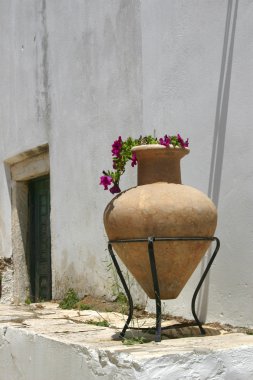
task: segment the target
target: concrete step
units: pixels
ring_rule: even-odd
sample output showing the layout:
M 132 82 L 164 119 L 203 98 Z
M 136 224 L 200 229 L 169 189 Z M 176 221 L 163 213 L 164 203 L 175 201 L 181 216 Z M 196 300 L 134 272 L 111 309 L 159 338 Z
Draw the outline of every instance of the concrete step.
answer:
M 218 379 L 235 380 L 253 380 L 253 336 L 243 333 L 229 333 L 224 330 L 207 326 L 208 336 L 200 336 L 198 329 L 193 327 L 175 330 L 166 330 L 161 343 L 155 343 L 152 339 L 149 343 L 129 345 L 124 344 L 117 338 L 126 317 L 118 313 L 98 313 L 94 311 L 60 310 L 57 303 L 44 303 L 39 305 L 25 306 L 12 306 L 0 305 L 0 380 L 93 380 L 97 379 L 114 380 L 154 379 L 165 380 L 214 380 Z M 130 343 L 138 338 L 153 339 L 153 335 L 137 330 L 128 330 L 126 337 Z M 154 324 L 154 320 L 150 319 L 135 320 L 135 325 L 142 327 Z M 109 322 L 110 327 L 102 327 L 94 325 L 89 321 L 105 320 Z M 170 324 L 176 321 L 164 321 Z

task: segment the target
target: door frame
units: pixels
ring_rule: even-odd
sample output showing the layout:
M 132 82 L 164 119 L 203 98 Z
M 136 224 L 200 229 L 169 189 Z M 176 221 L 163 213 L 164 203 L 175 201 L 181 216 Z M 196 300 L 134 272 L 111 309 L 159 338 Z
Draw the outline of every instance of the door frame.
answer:
M 28 151 L 25 151 L 10 158 L 4 161 L 5 165 L 6 175 L 9 179 L 8 184 L 11 202 L 12 213 L 11 220 L 12 244 L 13 272 L 13 288 L 12 301 L 16 304 L 22 303 L 29 300 L 31 292 L 28 262 L 28 249 L 27 245 L 28 223 L 28 181 L 38 177 L 49 175 L 50 171 L 49 154 L 49 148 L 47 143 L 36 147 Z

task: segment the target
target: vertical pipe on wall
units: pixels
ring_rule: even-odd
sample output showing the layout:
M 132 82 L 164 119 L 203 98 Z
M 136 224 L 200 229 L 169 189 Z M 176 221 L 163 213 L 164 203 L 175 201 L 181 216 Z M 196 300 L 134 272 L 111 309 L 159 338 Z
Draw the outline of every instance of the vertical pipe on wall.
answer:
M 218 207 L 221 183 L 224 152 L 227 123 L 227 119 L 229 103 L 230 88 L 232 68 L 237 15 L 239 0 L 228 0 L 223 47 L 218 91 L 213 139 L 213 143 L 208 190 L 208 195 Z M 200 293 L 198 303 L 198 311 L 201 322 L 206 320 L 208 306 L 209 284 L 209 274 L 206 279 L 205 284 Z M 201 273 L 202 275 L 206 263 L 204 261 L 201 267 Z M 206 254 L 205 260 L 209 260 L 211 252 L 210 250 L 207 256 Z

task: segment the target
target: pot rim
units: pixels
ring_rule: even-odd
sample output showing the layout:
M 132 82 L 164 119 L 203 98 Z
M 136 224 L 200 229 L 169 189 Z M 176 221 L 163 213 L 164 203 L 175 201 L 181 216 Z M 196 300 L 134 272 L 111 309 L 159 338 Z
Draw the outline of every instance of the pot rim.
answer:
M 188 147 L 184 147 L 184 148 L 178 146 L 174 147 L 175 146 L 170 146 L 169 148 L 163 145 L 157 144 L 145 144 L 143 145 L 139 145 L 135 146 L 130 150 L 133 152 L 143 151 L 150 150 L 159 150 L 157 151 L 167 150 L 167 152 L 180 152 L 184 151 L 186 155 L 187 154 L 190 153 L 190 149 Z

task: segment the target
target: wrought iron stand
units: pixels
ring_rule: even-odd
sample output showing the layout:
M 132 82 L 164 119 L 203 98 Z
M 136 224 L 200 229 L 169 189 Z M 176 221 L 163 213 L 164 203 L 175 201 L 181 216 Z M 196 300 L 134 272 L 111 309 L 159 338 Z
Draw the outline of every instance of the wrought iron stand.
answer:
M 195 307 L 196 298 L 203 283 L 217 254 L 220 247 L 220 240 L 216 237 L 169 237 L 165 238 L 147 237 L 149 238 L 138 239 L 116 240 L 112 240 L 108 242 L 108 249 L 111 257 L 128 299 L 129 307 L 129 312 L 128 317 L 123 329 L 120 334 L 121 339 L 125 337 L 125 333 L 128 328 L 133 315 L 133 300 L 117 260 L 113 251 L 112 244 L 115 243 L 119 244 L 122 243 L 147 242 L 147 248 L 153 281 L 156 305 L 156 315 L 155 338 L 156 343 L 161 341 L 161 333 L 162 329 L 170 329 L 179 327 L 194 326 L 198 326 L 202 335 L 206 333 L 196 314 Z M 154 241 L 216 241 L 216 246 L 208 263 L 194 292 L 192 299 L 191 306 L 192 313 L 196 323 L 175 324 L 171 326 L 161 327 L 161 302 L 159 286 L 159 281 L 157 273 L 154 250 Z M 151 328 L 147 329 L 151 331 Z

